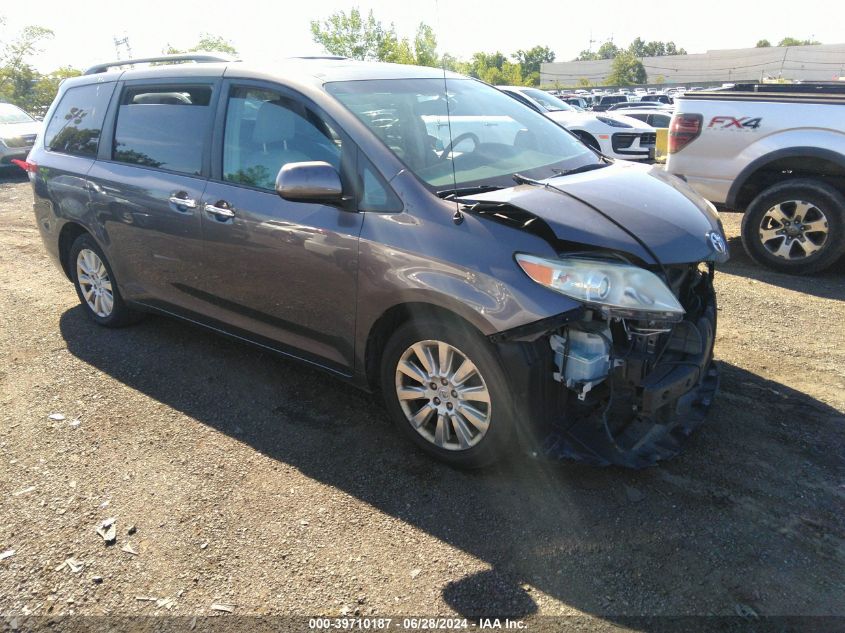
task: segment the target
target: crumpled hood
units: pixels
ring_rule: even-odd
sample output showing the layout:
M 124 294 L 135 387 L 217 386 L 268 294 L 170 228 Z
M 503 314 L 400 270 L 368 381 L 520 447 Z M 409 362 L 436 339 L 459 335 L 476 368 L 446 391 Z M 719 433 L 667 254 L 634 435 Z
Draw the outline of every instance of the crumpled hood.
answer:
M 4 124 L 0 124 L 0 139 L 17 137 L 30 134 L 37 134 L 40 130 L 42 123 L 35 121 L 37 122 L 31 122 Z
M 544 220 L 560 240 L 611 249 L 632 254 L 647 263 L 656 263 L 649 251 L 663 264 L 690 263 L 706 260 L 722 262 L 728 259 L 727 246 L 724 253 L 718 253 L 709 235 L 714 232 L 726 243 L 718 216 L 709 203 L 695 193 L 684 181 L 667 173 L 660 166 L 643 166 L 623 161 L 619 161 L 605 168 L 551 179 L 547 181 L 567 194 L 535 185 L 524 185 L 471 196 L 472 201 L 508 204 L 528 212 Z M 630 231 L 646 245 L 647 249 L 629 234 L 615 223 Z M 595 211 L 591 206 L 606 214 L 613 222 Z

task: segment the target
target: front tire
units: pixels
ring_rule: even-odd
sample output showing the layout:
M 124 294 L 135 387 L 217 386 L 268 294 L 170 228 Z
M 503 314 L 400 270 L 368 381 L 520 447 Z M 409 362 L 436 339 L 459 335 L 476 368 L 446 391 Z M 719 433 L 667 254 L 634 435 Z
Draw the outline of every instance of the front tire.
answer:
M 831 266 L 845 254 L 845 198 L 834 188 L 823 182 L 810 179 L 797 179 L 775 185 L 763 191 L 749 205 L 743 217 L 742 226 L 742 242 L 749 256 L 757 263 L 780 272 L 803 275 L 819 272 Z
M 78 297 L 88 317 L 98 324 L 107 327 L 116 328 L 133 324 L 143 318 L 143 314 L 129 308 L 121 296 L 111 267 L 103 251 L 90 235 L 82 234 L 73 243 L 68 256 L 68 265 Z
M 477 468 L 491 464 L 504 456 L 512 445 L 513 429 L 513 404 L 503 370 L 490 343 L 467 325 L 446 321 L 422 320 L 408 322 L 398 328 L 387 342 L 382 358 L 380 382 L 388 411 L 400 430 L 423 451 L 450 465 L 468 468 Z

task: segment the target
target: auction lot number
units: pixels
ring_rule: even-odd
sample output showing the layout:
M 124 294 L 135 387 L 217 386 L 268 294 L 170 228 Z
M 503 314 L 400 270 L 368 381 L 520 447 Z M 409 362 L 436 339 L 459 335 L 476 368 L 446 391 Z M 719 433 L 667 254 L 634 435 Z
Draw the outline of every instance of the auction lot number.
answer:
M 400 621 L 394 618 L 362 617 L 353 618 L 309 618 L 309 629 L 314 630 L 378 630 L 389 629 L 394 622 L 397 627 L 401 624 L 401 628 L 408 630 L 427 630 L 438 629 L 443 630 L 466 629 L 470 628 L 468 620 L 464 618 L 404 618 Z

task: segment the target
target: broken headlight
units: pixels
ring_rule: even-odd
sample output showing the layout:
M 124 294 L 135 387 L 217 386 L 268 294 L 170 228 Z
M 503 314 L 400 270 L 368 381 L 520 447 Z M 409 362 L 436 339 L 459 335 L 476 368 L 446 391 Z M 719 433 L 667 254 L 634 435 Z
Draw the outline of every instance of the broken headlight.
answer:
M 686 312 L 667 285 L 650 271 L 633 265 L 597 259 L 576 258 L 566 259 L 548 259 L 525 254 L 516 254 L 516 260 L 524 272 L 536 282 L 600 310 L 608 316 L 643 319 L 680 320 Z

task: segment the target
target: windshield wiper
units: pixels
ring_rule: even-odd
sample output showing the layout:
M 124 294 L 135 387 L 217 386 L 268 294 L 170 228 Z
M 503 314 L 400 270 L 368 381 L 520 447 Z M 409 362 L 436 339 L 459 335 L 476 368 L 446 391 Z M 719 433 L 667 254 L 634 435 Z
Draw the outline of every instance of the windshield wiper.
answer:
M 502 189 L 503 187 L 495 185 L 491 185 L 479 185 L 453 188 L 437 191 L 436 194 L 438 197 L 446 199 L 454 197 L 458 197 Z
M 555 177 L 565 176 L 594 170 L 606 167 L 612 163 L 609 161 L 605 162 L 583 165 L 579 167 L 567 170 L 554 169 Z M 538 186 L 548 186 L 547 182 L 530 178 L 517 173 L 513 173 L 511 178 L 518 184 L 528 184 Z
M 556 170 L 556 176 L 563 176 L 585 172 L 606 167 L 613 163 L 606 161 L 605 162 L 588 164 L 575 168 L 567 170 Z

